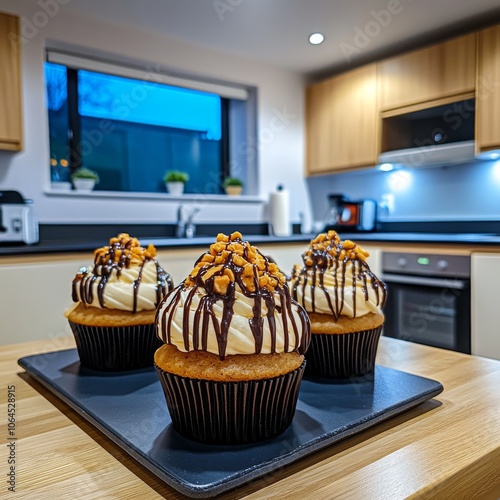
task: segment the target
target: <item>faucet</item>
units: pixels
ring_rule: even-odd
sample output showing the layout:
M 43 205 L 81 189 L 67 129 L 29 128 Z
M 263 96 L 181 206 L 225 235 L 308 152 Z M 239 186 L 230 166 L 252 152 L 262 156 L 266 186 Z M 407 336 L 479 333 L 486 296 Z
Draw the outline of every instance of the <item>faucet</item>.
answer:
M 177 218 L 175 234 L 177 238 L 183 238 L 185 235 L 185 223 L 183 219 L 183 209 L 184 205 L 180 204 L 177 210 Z
M 186 238 L 193 238 L 195 234 L 195 226 L 193 222 L 193 219 L 196 214 L 200 211 L 200 208 L 194 208 L 190 215 L 189 216 L 186 223 L 185 234 Z
M 188 219 L 184 221 L 183 212 L 184 205 L 180 204 L 177 210 L 176 236 L 176 237 L 181 238 L 193 238 L 195 234 L 195 225 L 193 221 L 194 216 L 200 211 L 200 208 L 196 207 L 193 209 L 187 218 Z

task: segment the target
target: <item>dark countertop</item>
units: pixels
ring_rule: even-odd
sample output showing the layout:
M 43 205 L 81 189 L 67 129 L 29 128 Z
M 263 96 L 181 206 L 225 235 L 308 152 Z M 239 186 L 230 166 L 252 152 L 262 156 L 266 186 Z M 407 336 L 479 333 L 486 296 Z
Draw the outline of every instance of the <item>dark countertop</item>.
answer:
M 45 240 L 33 245 L 5 245 L 0 246 L 0 256 L 5 255 L 18 255 L 51 253 L 72 252 L 92 251 L 106 244 L 105 240 L 90 239 L 84 240 Z M 214 242 L 216 236 L 198 236 L 193 238 L 159 237 L 145 236 L 147 237 L 139 237 L 142 246 L 146 246 L 152 244 L 158 249 L 167 249 L 193 247 L 207 247 Z M 280 238 L 275 236 L 263 235 L 255 235 L 245 234 L 244 237 L 253 244 L 274 243 L 285 243 L 308 242 L 314 235 L 293 235 L 289 237 Z
M 350 239 L 356 242 L 387 242 L 456 244 L 500 245 L 500 235 L 488 233 L 465 233 L 459 234 L 408 232 L 389 232 L 355 233 L 341 232 L 342 239 Z M 89 236 L 84 239 L 47 239 L 33 245 L 9 245 L 3 244 L 0 248 L 0 256 L 75 252 L 90 251 L 106 244 L 106 239 L 99 239 L 95 237 Z M 192 247 L 206 247 L 214 242 L 215 236 L 199 236 L 189 239 L 164 236 L 140 236 L 140 241 L 143 246 L 153 244 L 159 249 L 168 249 Z M 263 244 L 308 243 L 316 234 L 295 234 L 289 237 L 279 237 L 259 234 L 255 235 L 244 233 L 243 237 L 253 244 Z

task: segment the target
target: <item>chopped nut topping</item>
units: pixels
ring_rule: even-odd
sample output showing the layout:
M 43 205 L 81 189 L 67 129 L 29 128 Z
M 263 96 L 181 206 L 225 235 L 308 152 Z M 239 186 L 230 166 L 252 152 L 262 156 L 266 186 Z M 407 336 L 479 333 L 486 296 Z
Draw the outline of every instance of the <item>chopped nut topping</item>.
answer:
M 109 239 L 109 246 L 100 247 L 94 251 L 94 263 L 102 265 L 108 265 L 112 263 L 123 263 L 123 265 L 136 264 L 140 264 L 147 260 L 151 260 L 155 258 L 157 253 L 156 248 L 150 244 L 146 249 L 141 246 L 139 240 L 126 233 L 122 233 L 115 237 Z
M 184 282 L 184 286 L 191 287 L 196 285 L 205 287 L 209 291 L 225 295 L 231 283 L 237 282 L 246 292 L 253 293 L 260 289 L 266 289 L 272 293 L 277 286 L 284 286 L 286 278 L 275 263 L 266 258 L 257 248 L 242 240 L 242 235 L 238 232 L 234 232 L 229 236 L 219 233 L 207 253 L 202 255 L 194 268 Z
M 314 265 L 321 267 L 330 267 L 332 259 L 343 261 L 346 260 L 354 260 L 358 259 L 365 262 L 369 253 L 350 240 L 342 241 L 339 236 L 335 231 L 331 230 L 326 233 L 321 233 L 312 240 L 308 249 L 302 256 L 305 266 L 310 268 Z

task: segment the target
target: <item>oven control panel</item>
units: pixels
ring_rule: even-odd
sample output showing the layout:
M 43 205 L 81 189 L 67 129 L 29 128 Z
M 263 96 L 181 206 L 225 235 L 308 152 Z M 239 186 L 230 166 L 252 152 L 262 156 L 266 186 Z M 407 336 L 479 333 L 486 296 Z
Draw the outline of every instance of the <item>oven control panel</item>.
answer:
M 456 277 L 466 278 L 470 277 L 470 257 L 465 255 L 451 255 L 420 253 L 392 252 L 383 252 L 382 257 L 382 269 L 384 273 L 392 273 L 431 276 Z

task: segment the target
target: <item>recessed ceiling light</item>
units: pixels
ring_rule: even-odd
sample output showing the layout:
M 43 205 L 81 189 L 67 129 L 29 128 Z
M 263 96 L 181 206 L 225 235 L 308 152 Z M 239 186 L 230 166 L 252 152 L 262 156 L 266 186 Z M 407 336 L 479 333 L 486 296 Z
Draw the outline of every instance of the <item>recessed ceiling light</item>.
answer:
M 322 43 L 323 42 L 325 38 L 323 34 L 318 32 L 319 33 L 315 33 L 311 34 L 309 38 L 309 42 L 314 45 L 317 45 Z

